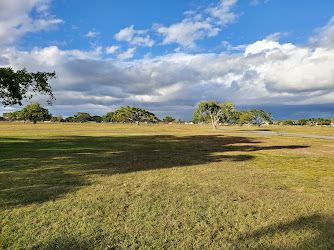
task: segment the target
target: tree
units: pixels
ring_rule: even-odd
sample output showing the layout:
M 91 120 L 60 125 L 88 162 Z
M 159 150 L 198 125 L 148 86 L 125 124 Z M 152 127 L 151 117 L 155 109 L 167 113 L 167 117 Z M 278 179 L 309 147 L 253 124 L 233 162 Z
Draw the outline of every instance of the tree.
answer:
M 213 100 L 208 101 L 210 102 L 200 102 L 196 111 L 194 112 L 193 117 L 193 121 L 203 121 L 205 116 L 209 116 L 210 117 L 213 128 L 213 129 L 217 129 L 217 126 L 220 118 L 223 111 L 223 107 L 219 105 L 217 101 Z
M 164 123 L 169 123 L 174 121 L 175 119 L 170 116 L 166 116 L 163 120 Z
M 248 125 L 254 121 L 255 117 L 254 113 L 249 111 L 241 111 L 241 113 L 239 119 L 240 125 L 245 124 L 243 123 L 247 123 Z
M 284 120 L 282 124 L 285 125 L 295 125 L 294 121 L 290 120 Z
M 266 113 L 264 110 L 258 109 L 252 109 L 250 112 L 254 114 L 254 120 L 256 124 L 260 127 L 262 123 L 266 121 L 267 122 L 272 123 L 273 118 L 271 113 L 270 112 Z
M 88 113 L 82 112 L 78 112 L 76 113 L 78 114 L 74 115 L 74 119 L 73 120 L 77 122 L 83 123 L 84 122 L 88 122 L 91 118 L 91 117 Z
M 59 116 L 52 116 L 50 120 L 52 122 L 61 122 L 63 119 L 62 115 L 57 115 Z
M 297 122 L 298 125 L 302 125 L 303 126 L 308 124 L 308 120 L 306 119 L 299 119 Z
M 227 123 L 233 120 L 236 110 L 235 111 L 235 107 L 229 100 L 221 105 L 222 109 L 222 112 L 220 120 L 224 123 L 227 122 Z
M 113 119 L 118 122 L 135 122 L 138 127 L 140 123 L 141 122 L 152 122 L 154 123 L 159 121 L 159 119 L 152 113 L 144 109 L 142 109 L 138 107 L 131 107 L 127 106 L 125 107 L 121 107 L 121 109 L 115 111 L 113 115 Z
M 51 119 L 51 115 L 47 109 L 41 107 L 39 103 L 38 102 L 34 102 L 29 105 L 28 105 L 19 112 L 18 119 L 21 120 L 26 120 L 33 121 L 34 124 L 38 121 L 50 120 Z
M 102 116 L 102 121 L 105 122 L 112 122 L 114 118 L 114 112 L 108 112 L 106 115 Z
M 96 122 L 97 123 L 101 123 L 102 121 L 102 117 L 100 116 L 94 115 L 96 116 L 91 116 L 90 120 Z
M 33 97 L 33 93 L 38 93 L 51 96 L 50 97 L 47 103 L 51 104 L 54 99 L 55 99 L 51 90 L 51 87 L 48 82 L 51 79 L 56 78 L 56 73 L 54 72 L 50 73 L 46 72 L 42 72 L 32 73 L 26 71 L 26 69 L 19 70 L 15 72 L 10 68 L 0 68 L 0 101 L 4 106 L 17 104 L 22 105 L 23 100 L 31 99 Z

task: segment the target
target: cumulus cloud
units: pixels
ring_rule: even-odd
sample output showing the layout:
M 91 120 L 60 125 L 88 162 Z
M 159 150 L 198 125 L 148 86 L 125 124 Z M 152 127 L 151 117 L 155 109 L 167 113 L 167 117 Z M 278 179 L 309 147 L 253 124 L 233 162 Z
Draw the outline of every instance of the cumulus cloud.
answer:
M 12 0 L 8 1 L 0 1 L 0 46 L 2 45 L 13 43 L 17 39 L 21 37 L 25 34 L 29 32 L 37 32 L 43 30 L 48 30 L 54 27 L 58 24 L 63 23 L 63 20 L 56 18 L 48 12 L 48 7 L 51 0 Z M 38 13 L 33 16 L 31 14 L 34 9 Z
M 130 48 L 126 51 L 118 55 L 118 59 L 123 60 L 132 58 L 134 55 L 134 53 L 136 49 L 134 46 L 134 48 Z
M 114 45 L 106 48 L 106 53 L 109 54 L 113 54 L 121 47 L 117 46 Z
M 201 39 L 205 37 L 209 37 L 216 36 L 221 29 L 215 27 L 206 21 L 195 21 L 191 19 L 187 18 L 180 23 L 174 24 L 169 27 L 165 27 L 163 26 L 157 29 L 157 32 L 161 33 L 164 37 L 162 44 L 177 43 L 185 47 L 189 47 L 191 48 L 195 47 L 195 41 Z
M 152 47 L 154 43 L 154 42 L 150 37 L 149 35 L 144 35 L 149 31 L 145 30 L 135 30 L 133 29 L 134 25 L 130 25 L 132 26 L 123 29 L 115 35 L 115 39 L 118 41 L 125 41 L 132 45 L 134 45 L 146 47 Z
M 181 45 L 187 48 L 196 48 L 196 41 L 203 39 L 207 37 L 214 37 L 221 31 L 222 27 L 226 25 L 235 21 L 237 17 L 237 15 L 231 11 L 233 7 L 237 2 L 237 0 L 221 0 L 217 6 L 207 8 L 199 13 L 195 11 L 186 11 L 184 14 L 187 16 L 181 22 L 173 24 L 168 27 L 161 25 L 160 26 L 156 25 L 157 32 L 161 34 L 164 38 L 162 44 L 167 44 L 176 43 Z
M 238 15 L 231 11 L 233 7 L 234 7 L 238 0 L 221 0 L 217 6 L 208 8 L 206 11 L 210 13 L 212 18 L 216 18 L 218 21 L 216 22 L 220 25 L 224 25 L 223 26 L 233 22 L 237 19 Z
M 317 36 L 312 37 L 310 40 L 312 43 L 316 43 L 315 46 L 319 46 L 324 47 L 333 48 L 334 44 L 334 18 L 333 16 L 326 26 L 323 27 L 316 30 L 317 34 L 318 32 Z

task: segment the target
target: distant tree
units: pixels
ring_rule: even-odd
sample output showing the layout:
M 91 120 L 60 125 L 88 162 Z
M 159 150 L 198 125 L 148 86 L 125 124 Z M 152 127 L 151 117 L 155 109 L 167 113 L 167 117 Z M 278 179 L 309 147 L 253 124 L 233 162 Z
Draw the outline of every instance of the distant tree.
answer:
M 166 116 L 163 120 L 164 123 L 169 123 L 174 121 L 175 119 L 170 116 Z
M 306 119 L 301 119 L 299 120 L 298 120 L 297 124 L 300 125 L 302 125 L 303 126 L 308 124 L 308 120 Z
M 213 100 L 208 101 L 210 102 L 200 102 L 197 109 L 194 113 L 193 116 L 193 118 L 194 124 L 196 120 L 196 122 L 203 121 L 205 116 L 206 116 L 210 117 L 212 126 L 213 126 L 213 129 L 217 129 L 218 123 L 220 118 L 223 111 L 223 107 L 219 105 L 217 101 Z
M 16 71 L 16 72 L 10 68 L 0 68 L 0 101 L 4 106 L 17 104 L 22 105 L 22 101 L 33 98 L 33 93 L 38 93 L 51 96 L 47 103 L 51 104 L 54 98 L 51 88 L 48 82 L 51 78 L 56 78 L 56 73 L 41 72 L 33 73 L 28 72 L 24 69 Z
M 63 120 L 62 115 L 57 115 L 59 116 L 52 116 L 50 120 L 52 122 L 61 122 Z
M 253 112 L 247 111 L 241 111 L 239 119 L 240 125 L 247 123 L 249 127 L 249 124 L 253 122 L 255 118 L 255 114 Z
M 19 119 L 19 117 L 20 111 L 17 111 L 8 113 L 7 114 L 6 116 L 5 114 L 5 119 L 7 115 L 7 118 L 9 121 L 18 121 Z
M 101 123 L 102 121 L 102 117 L 100 116 L 94 115 L 96 116 L 91 116 L 90 121 L 93 121 L 97 123 Z
M 41 105 L 37 102 L 32 102 L 34 103 L 29 104 L 18 113 L 18 119 L 21 120 L 26 120 L 33 121 L 34 125 L 37 121 L 42 121 L 49 120 L 51 119 L 51 115 L 48 110 L 40 106 Z
M 140 122 L 152 122 L 154 123 L 159 121 L 159 119 L 152 113 L 144 109 L 142 109 L 138 107 L 134 107 L 126 106 L 127 107 L 122 107 L 118 110 L 115 111 L 113 115 L 113 120 L 119 122 L 132 122 L 136 123 L 137 126 L 139 126 Z
M 285 125 L 295 125 L 295 122 L 291 120 L 284 120 L 282 124 Z
M 222 111 L 222 112 L 221 116 L 220 121 L 224 123 L 228 123 L 232 121 L 234 117 L 236 110 L 235 111 L 235 107 L 229 100 L 221 105 Z
M 254 114 L 254 122 L 260 127 L 263 122 L 273 123 L 272 122 L 272 118 L 273 120 L 272 114 L 268 112 L 267 114 L 264 110 L 258 109 L 252 109 L 250 112 Z
M 278 121 L 274 121 L 273 124 L 276 125 L 281 125 L 282 123 L 282 121 L 280 120 L 276 120 Z
M 82 112 L 78 112 L 76 113 L 78 114 L 74 115 L 73 120 L 76 122 L 81 122 L 79 123 L 88 122 L 91 118 L 91 116 L 87 113 Z
M 114 112 L 108 112 L 106 115 L 102 116 L 102 121 L 105 122 L 112 122 L 114 118 Z
M 65 119 L 65 122 L 75 122 L 75 118 L 72 116 L 68 117 Z

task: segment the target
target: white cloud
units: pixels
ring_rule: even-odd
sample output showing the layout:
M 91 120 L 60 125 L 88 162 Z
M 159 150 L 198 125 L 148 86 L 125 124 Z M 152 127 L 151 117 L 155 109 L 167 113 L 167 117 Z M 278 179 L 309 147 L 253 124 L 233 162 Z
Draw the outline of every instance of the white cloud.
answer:
M 152 47 L 154 43 L 154 42 L 150 37 L 149 35 L 143 36 L 149 31 L 145 30 L 135 30 L 133 29 L 134 25 L 130 25 L 132 26 L 125 28 L 121 30 L 120 31 L 119 33 L 115 34 L 115 39 L 118 41 L 125 41 L 132 45 L 134 45 L 146 47 Z
M 118 59 L 123 60 L 132 58 L 134 55 L 134 53 L 136 49 L 134 46 L 134 48 L 130 48 L 126 51 L 118 55 Z
M 196 48 L 196 41 L 209 37 L 213 37 L 217 35 L 221 31 L 222 27 L 230 23 L 233 23 L 238 16 L 234 13 L 230 11 L 237 2 L 237 0 L 221 0 L 217 6 L 207 8 L 199 14 L 195 11 L 185 11 L 186 18 L 181 21 L 181 22 L 173 24 L 167 27 L 161 25 L 156 27 L 157 32 L 164 36 L 162 44 L 167 44 L 176 43 L 181 45 L 187 48 Z
M 235 22 L 235 21 L 237 18 L 239 16 L 231 11 L 233 7 L 234 7 L 238 0 L 221 0 L 217 6 L 209 8 L 206 11 L 210 13 L 212 17 L 218 19 L 217 23 L 222 26 Z
M 0 46 L 3 45 L 12 43 L 19 38 L 25 34 L 29 32 L 37 32 L 43 30 L 48 30 L 54 27 L 58 24 L 63 23 L 64 20 L 58 19 L 51 15 L 47 12 L 50 0 L 11 0 L 9 1 L 0 1 Z M 33 10 L 36 10 L 39 15 L 34 17 L 30 16 L 30 15 Z
M 195 47 L 195 41 L 201 39 L 205 37 L 210 37 L 215 36 L 219 33 L 220 29 L 214 27 L 209 23 L 205 21 L 201 22 L 195 22 L 190 19 L 185 19 L 180 23 L 174 24 L 169 27 L 161 27 L 156 30 L 164 36 L 162 44 L 177 43 L 185 47 L 189 47 L 191 48 Z
M 94 31 L 90 31 L 85 35 L 83 36 L 86 37 L 92 38 L 97 36 L 101 33 Z
M 313 43 L 317 43 L 317 46 L 326 47 L 332 48 L 334 45 L 334 16 L 333 16 L 326 26 L 323 27 L 316 30 L 318 34 L 310 39 L 311 42 Z
M 107 55 L 108 54 L 112 54 L 116 52 L 120 47 L 118 46 L 112 45 L 114 46 L 107 47 L 106 50 Z

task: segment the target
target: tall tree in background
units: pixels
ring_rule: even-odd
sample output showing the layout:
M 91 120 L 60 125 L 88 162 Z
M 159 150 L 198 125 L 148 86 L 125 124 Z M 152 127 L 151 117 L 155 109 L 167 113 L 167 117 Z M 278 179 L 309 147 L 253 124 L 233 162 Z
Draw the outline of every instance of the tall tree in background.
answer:
M 55 99 L 51 90 L 51 87 L 48 82 L 51 79 L 56 78 L 56 73 L 54 72 L 50 73 L 46 72 L 42 72 L 32 73 L 26 71 L 26 69 L 19 70 L 15 72 L 12 68 L 0 68 L 0 101 L 4 106 L 17 104 L 22 105 L 22 101 L 27 100 L 32 98 L 34 93 L 38 93 L 51 96 L 50 97 L 47 103 L 51 104 L 54 99 Z

